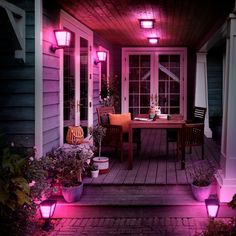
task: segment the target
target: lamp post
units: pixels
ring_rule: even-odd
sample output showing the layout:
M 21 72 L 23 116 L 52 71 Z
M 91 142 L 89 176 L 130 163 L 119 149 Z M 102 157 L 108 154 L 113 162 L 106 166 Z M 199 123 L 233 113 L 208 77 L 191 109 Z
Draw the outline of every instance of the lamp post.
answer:
M 42 228 L 44 231 L 48 231 L 53 227 L 50 224 L 50 220 L 54 213 L 56 206 L 56 200 L 45 200 L 41 202 L 40 207 L 40 209 L 41 217 L 46 220 L 45 221 L 44 226 L 43 224 Z

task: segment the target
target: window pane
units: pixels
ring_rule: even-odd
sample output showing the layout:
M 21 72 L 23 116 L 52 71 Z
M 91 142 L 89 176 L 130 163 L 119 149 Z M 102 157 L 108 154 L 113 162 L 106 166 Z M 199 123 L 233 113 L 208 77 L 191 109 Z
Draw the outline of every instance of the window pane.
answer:
M 129 67 L 139 67 L 139 55 L 130 55 L 129 58 Z

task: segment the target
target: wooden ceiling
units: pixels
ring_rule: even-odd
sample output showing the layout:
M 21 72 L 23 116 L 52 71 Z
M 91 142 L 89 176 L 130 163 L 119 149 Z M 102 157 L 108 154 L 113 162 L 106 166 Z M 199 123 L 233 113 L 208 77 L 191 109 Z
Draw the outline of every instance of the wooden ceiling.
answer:
M 91 29 L 112 43 L 122 46 L 148 46 L 147 37 L 156 36 L 160 37 L 159 46 L 181 46 L 198 47 L 216 30 L 224 23 L 228 16 L 233 11 L 235 0 L 224 0 L 219 1 L 211 0 L 147 0 L 145 1 L 139 0 L 58 0 L 57 1 L 61 7 Z M 138 19 L 155 19 L 155 29 L 140 29 Z

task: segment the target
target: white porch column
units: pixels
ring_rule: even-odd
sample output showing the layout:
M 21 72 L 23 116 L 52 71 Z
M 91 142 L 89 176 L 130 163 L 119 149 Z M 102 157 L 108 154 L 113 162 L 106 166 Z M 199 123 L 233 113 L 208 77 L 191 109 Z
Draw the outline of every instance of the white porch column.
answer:
M 229 202 L 232 198 L 232 197 L 236 192 L 236 14 L 230 14 L 228 22 L 227 33 L 228 36 L 226 44 L 225 72 L 224 76 L 223 101 L 223 126 L 222 130 L 221 151 L 221 169 L 217 172 L 218 191 L 218 195 L 221 202 Z
M 210 128 L 209 127 L 209 118 L 208 99 L 208 94 L 207 75 L 207 53 L 203 52 L 199 52 L 198 54 L 197 52 L 196 74 L 195 94 L 195 106 L 204 107 L 208 108 L 207 109 L 205 119 L 205 125 L 204 132 L 206 136 L 206 137 L 211 138 L 212 136 L 212 132 Z

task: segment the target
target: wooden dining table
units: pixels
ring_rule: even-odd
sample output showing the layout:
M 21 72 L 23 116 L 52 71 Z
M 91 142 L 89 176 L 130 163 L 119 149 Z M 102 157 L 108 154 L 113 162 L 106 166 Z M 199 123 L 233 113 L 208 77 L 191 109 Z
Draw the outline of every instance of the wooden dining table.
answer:
M 178 131 L 178 135 L 180 144 L 181 158 L 181 169 L 185 169 L 185 149 L 184 134 L 183 129 L 185 124 L 185 120 L 180 116 L 172 116 L 168 119 L 164 116 L 163 115 L 158 118 L 158 116 L 155 120 L 149 119 L 147 114 L 139 114 L 136 118 L 130 121 L 129 128 L 129 135 L 128 156 L 128 168 L 130 171 L 133 167 L 133 130 L 136 129 L 177 129 Z

